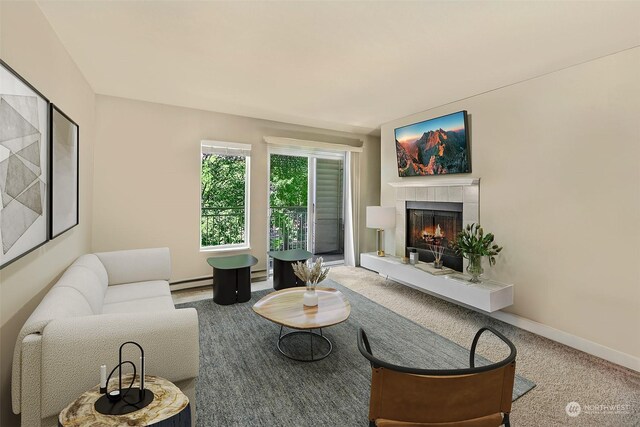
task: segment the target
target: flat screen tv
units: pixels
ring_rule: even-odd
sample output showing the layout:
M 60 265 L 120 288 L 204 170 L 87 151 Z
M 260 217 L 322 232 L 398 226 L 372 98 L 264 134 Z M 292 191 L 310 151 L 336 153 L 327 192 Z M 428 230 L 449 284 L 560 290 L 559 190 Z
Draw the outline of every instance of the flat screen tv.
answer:
M 452 174 L 467 173 L 471 172 L 467 127 L 467 111 L 461 111 L 455 113 L 409 125 L 395 129 L 395 136 L 398 172 L 399 177 Z

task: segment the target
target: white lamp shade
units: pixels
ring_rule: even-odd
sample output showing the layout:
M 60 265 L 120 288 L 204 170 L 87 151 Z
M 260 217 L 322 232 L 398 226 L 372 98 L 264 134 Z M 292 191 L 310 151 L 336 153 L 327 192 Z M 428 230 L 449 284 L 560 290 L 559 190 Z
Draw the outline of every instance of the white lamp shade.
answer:
M 366 224 L 367 228 L 386 229 L 393 228 L 395 225 L 395 217 L 396 213 L 394 207 L 370 206 L 366 206 Z

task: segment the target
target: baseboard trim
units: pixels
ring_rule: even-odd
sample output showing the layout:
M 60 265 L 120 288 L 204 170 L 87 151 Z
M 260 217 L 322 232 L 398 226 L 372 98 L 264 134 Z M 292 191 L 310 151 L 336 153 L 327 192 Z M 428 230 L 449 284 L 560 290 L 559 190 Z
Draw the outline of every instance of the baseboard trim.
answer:
M 514 314 L 502 311 L 498 311 L 493 313 L 484 313 L 496 319 L 530 332 L 584 352 L 632 370 L 640 372 L 640 358 L 633 356 L 580 337 Z
M 188 289 L 192 289 L 204 287 L 208 286 L 211 287 L 212 285 L 212 277 L 206 278 L 183 281 L 174 284 L 170 284 L 170 291 L 176 291 Z
M 213 275 L 179 280 L 170 282 L 170 287 L 171 291 L 176 291 L 180 290 L 197 288 L 209 286 L 212 286 Z M 266 270 L 257 270 L 251 272 L 251 282 L 257 282 L 266 280 L 267 278 Z

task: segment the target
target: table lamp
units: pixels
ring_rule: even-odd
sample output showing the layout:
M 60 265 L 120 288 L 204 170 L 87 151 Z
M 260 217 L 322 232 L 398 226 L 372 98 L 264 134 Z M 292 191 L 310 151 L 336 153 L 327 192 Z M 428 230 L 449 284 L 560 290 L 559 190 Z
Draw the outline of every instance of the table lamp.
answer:
M 384 238 L 384 228 L 393 228 L 395 225 L 395 207 L 367 206 L 366 211 L 366 224 L 367 228 L 374 228 L 377 230 L 376 243 L 377 256 L 385 256 L 384 245 L 385 245 Z

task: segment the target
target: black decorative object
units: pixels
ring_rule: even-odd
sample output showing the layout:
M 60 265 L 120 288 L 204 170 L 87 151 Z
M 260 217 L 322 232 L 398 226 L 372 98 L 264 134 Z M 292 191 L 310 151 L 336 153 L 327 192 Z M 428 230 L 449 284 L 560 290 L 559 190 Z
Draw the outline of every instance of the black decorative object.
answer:
M 79 126 L 68 116 L 52 103 L 49 116 L 50 122 L 50 177 L 49 181 L 50 197 L 50 238 L 53 239 L 64 233 L 79 224 Z
M 48 190 L 49 166 L 48 162 L 49 112 L 49 101 L 39 92 L 5 63 L 0 60 L 0 269 L 6 266 L 46 243 L 49 237 L 48 226 Z
M 105 394 L 95 402 L 95 409 L 99 412 L 106 415 L 124 415 L 141 409 L 149 405 L 154 399 L 154 393 L 144 387 L 144 379 L 145 371 L 144 367 L 145 359 L 143 349 L 137 342 L 129 341 L 122 344 L 119 349 L 119 363 L 113 369 L 109 375 L 106 382 Z M 140 360 L 140 383 L 138 391 L 132 390 L 136 375 L 136 366 L 132 361 L 122 361 L 122 348 L 128 344 L 132 344 L 138 347 L 141 353 Z M 123 390 L 122 381 L 122 367 L 129 363 L 133 368 L 133 374 L 131 382 L 127 388 Z M 117 369 L 119 373 L 118 389 L 110 392 L 108 390 L 109 381 Z

